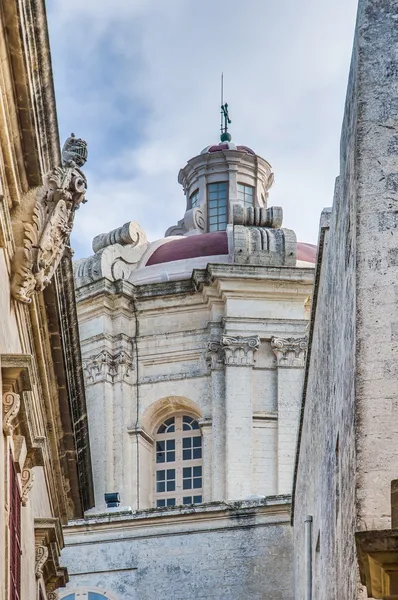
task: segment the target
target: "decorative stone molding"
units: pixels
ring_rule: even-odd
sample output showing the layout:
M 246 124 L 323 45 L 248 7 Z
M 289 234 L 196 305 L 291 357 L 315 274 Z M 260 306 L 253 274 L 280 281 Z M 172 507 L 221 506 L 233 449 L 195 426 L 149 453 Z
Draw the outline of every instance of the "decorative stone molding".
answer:
M 68 581 L 67 569 L 59 566 L 59 561 L 61 549 L 64 545 L 62 530 L 59 519 L 54 518 L 39 518 L 34 520 L 34 527 L 36 550 L 36 578 L 43 577 L 47 592 L 54 592 L 58 587 L 65 586 Z
M 35 475 L 32 469 L 28 468 L 24 468 L 21 473 L 22 489 L 22 496 L 21 498 L 22 506 L 26 506 L 28 499 L 29 493 L 33 486 Z
M 305 358 L 308 345 L 308 341 L 307 338 L 302 338 L 298 339 L 294 338 L 288 338 L 286 339 L 274 337 L 271 340 L 271 347 L 276 356 L 278 365 L 284 367 L 304 367 Z
M 43 545 L 36 546 L 35 563 L 35 570 L 36 578 L 39 579 L 43 576 L 43 569 L 45 564 L 48 559 L 49 555 L 49 548 Z
M 147 237 L 145 232 L 137 222 L 133 221 L 126 223 L 121 227 L 115 229 L 108 233 L 98 235 L 93 239 L 92 246 L 94 252 L 96 253 L 106 247 L 117 244 L 124 246 L 130 245 L 134 247 L 148 244 L 147 243 Z
M 210 369 L 221 369 L 224 364 L 224 349 L 219 341 L 212 340 L 208 344 L 207 352 L 206 357 L 206 361 Z
M 260 227 L 273 228 L 279 228 L 282 226 L 283 218 L 283 208 L 275 206 L 269 208 L 263 207 L 244 207 L 242 204 L 236 203 L 233 206 L 233 224 L 236 225 Z
M 165 237 L 180 235 L 184 235 L 190 231 L 196 230 L 199 233 L 204 233 L 206 229 L 206 221 L 205 216 L 201 207 L 194 207 L 194 208 L 187 210 L 183 218 L 176 225 L 169 227 L 165 233 Z
M 106 350 L 102 350 L 101 352 L 84 360 L 83 363 L 83 370 L 86 377 L 87 384 L 92 384 L 101 381 L 107 381 L 111 382 L 127 380 L 131 376 L 133 369 L 133 361 L 130 354 L 123 350 L 114 354 Z
M 222 344 L 224 352 L 225 365 L 253 366 L 255 361 L 255 353 L 260 345 L 260 338 L 258 335 L 249 337 L 237 336 L 233 337 L 231 336 L 223 335 L 222 340 Z
M 96 236 L 93 240 L 92 246 L 95 253 L 93 256 L 79 260 L 74 263 L 74 274 L 77 287 L 80 287 L 88 283 L 104 278 L 114 281 L 121 279 L 127 280 L 133 271 L 137 268 L 139 263 L 149 246 L 146 235 L 144 231 L 137 222 L 132 221 L 108 233 Z
M 291 230 L 281 229 L 283 214 L 281 207 L 264 208 L 256 207 L 244 207 L 236 202 L 233 206 L 233 226 L 234 260 L 235 264 L 246 264 L 268 266 L 295 266 L 297 254 L 297 241 L 295 233 Z
M 62 154 L 62 166 L 57 166 L 46 176 L 44 185 L 38 189 L 33 214 L 30 220 L 25 223 L 23 247 L 17 249 L 14 256 L 13 265 L 13 277 L 11 287 L 12 294 L 15 299 L 24 303 L 30 303 L 32 294 L 43 290 L 50 282 L 68 245 L 76 209 L 84 202 L 87 185 L 86 177 L 79 167 L 83 166 L 87 157 L 87 143 L 72 134 L 65 142 Z
M 3 394 L 3 431 L 6 436 L 12 436 L 14 427 L 13 422 L 18 414 L 21 404 L 20 395 L 14 392 L 8 391 Z

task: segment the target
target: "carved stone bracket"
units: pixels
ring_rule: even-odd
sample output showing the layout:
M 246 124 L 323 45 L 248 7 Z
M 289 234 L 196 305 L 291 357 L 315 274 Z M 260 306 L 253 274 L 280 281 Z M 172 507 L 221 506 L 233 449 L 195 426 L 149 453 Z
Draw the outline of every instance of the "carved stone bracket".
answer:
M 50 282 L 69 242 L 70 235 L 76 210 L 85 199 L 85 194 L 87 187 L 86 177 L 79 167 L 84 165 L 87 155 L 86 142 L 77 138 L 72 134 L 65 143 L 63 151 L 63 161 L 62 166 L 57 166 L 46 176 L 44 186 L 40 187 L 37 192 L 33 213 L 25 222 L 23 244 L 15 253 L 13 263 L 13 277 L 11 287 L 12 294 L 15 299 L 24 303 L 30 303 L 32 294 L 36 291 L 42 291 Z
M 47 592 L 54 592 L 58 587 L 65 586 L 68 581 L 67 571 L 64 567 L 60 567 L 59 562 L 60 553 L 64 543 L 61 526 L 59 520 L 54 518 L 39 518 L 34 521 L 35 538 L 36 548 L 36 562 L 35 569 L 37 578 L 43 577 Z
M 28 500 L 28 496 L 31 489 L 32 489 L 35 477 L 33 470 L 29 468 L 24 468 L 21 475 L 22 487 L 22 498 L 21 496 L 22 506 L 26 506 Z
M 49 553 L 49 548 L 43 545 L 39 545 L 36 547 L 35 564 L 35 569 L 36 579 L 40 579 L 43 574 L 43 569 L 45 564 L 48 559 Z
M 233 337 L 231 336 L 223 335 L 222 342 L 225 359 L 225 365 L 253 366 L 255 361 L 255 353 L 258 349 L 260 345 L 260 338 L 258 335 L 249 337 L 237 336 Z
M 112 383 L 119 380 L 128 380 L 133 370 L 133 362 L 130 354 L 123 350 L 115 354 L 113 354 L 107 350 L 102 350 L 99 354 L 91 356 L 83 361 L 83 370 L 86 376 L 87 384 L 91 384 L 100 381 L 108 381 Z
M 307 337 L 298 339 L 294 338 L 288 338 L 286 339 L 274 337 L 271 340 L 271 347 L 276 356 L 278 365 L 282 367 L 304 367 L 305 358 L 308 345 Z
M 6 436 L 12 436 L 14 427 L 13 423 L 20 409 L 21 403 L 19 394 L 12 392 L 5 392 L 3 395 L 3 431 Z

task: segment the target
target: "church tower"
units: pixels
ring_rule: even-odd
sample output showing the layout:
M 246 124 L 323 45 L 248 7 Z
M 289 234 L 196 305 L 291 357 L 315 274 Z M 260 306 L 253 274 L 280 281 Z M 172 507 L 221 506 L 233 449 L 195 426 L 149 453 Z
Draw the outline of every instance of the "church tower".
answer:
M 305 338 L 316 248 L 297 242 L 294 231 L 282 228 L 282 208 L 268 206 L 268 194 L 274 180 L 271 165 L 247 146 L 235 145 L 226 129 L 219 144 L 208 146 L 181 169 L 178 178 L 184 190 L 186 207 L 182 220 L 168 228 L 164 238 L 150 243 L 141 227 L 134 221 L 93 239 L 93 255 L 75 263 L 75 279 L 89 418 L 96 507 L 67 528 L 65 558 L 72 579 L 64 598 L 107 598 L 111 600 L 174 598 L 252 599 L 270 597 L 286 600 L 292 598 L 290 496 L 306 342 Z M 228 120 L 228 106 L 222 108 Z

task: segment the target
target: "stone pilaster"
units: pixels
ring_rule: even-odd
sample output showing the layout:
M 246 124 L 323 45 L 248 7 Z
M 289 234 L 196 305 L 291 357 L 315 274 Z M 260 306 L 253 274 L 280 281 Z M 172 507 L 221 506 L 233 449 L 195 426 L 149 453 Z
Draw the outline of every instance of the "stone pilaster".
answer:
M 224 352 L 226 392 L 225 394 L 226 412 L 226 499 L 235 500 L 247 498 L 252 492 L 253 424 L 252 371 L 255 361 L 255 354 L 260 345 L 260 336 L 245 337 L 224 335 L 221 340 Z
M 225 384 L 224 361 L 224 353 L 222 345 L 219 341 L 211 340 L 208 345 L 207 361 L 211 371 L 212 420 L 211 427 L 202 427 L 203 440 L 204 446 L 204 470 L 205 476 L 210 462 L 211 478 L 210 495 L 206 489 L 206 480 L 205 483 L 205 501 L 212 500 L 220 501 L 225 500 L 225 475 L 226 453 L 225 405 Z M 207 454 L 211 452 L 210 460 Z
M 278 413 L 278 436 L 277 440 L 278 450 L 278 494 L 290 494 L 292 490 L 292 483 L 299 417 L 304 363 L 307 346 L 307 338 L 284 338 L 272 337 L 271 346 L 276 357 L 278 374 L 277 385 Z

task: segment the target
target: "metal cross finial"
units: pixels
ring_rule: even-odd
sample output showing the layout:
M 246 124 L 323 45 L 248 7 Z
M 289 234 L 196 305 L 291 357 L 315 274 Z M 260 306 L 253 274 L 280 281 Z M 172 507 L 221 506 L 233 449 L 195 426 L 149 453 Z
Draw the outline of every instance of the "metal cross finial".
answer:
M 221 128 L 220 126 L 221 132 L 221 137 L 220 135 L 221 142 L 227 142 L 231 141 L 232 137 L 228 131 L 228 125 L 231 124 L 231 120 L 229 117 L 228 108 L 228 104 L 223 102 L 223 72 L 221 78 Z

